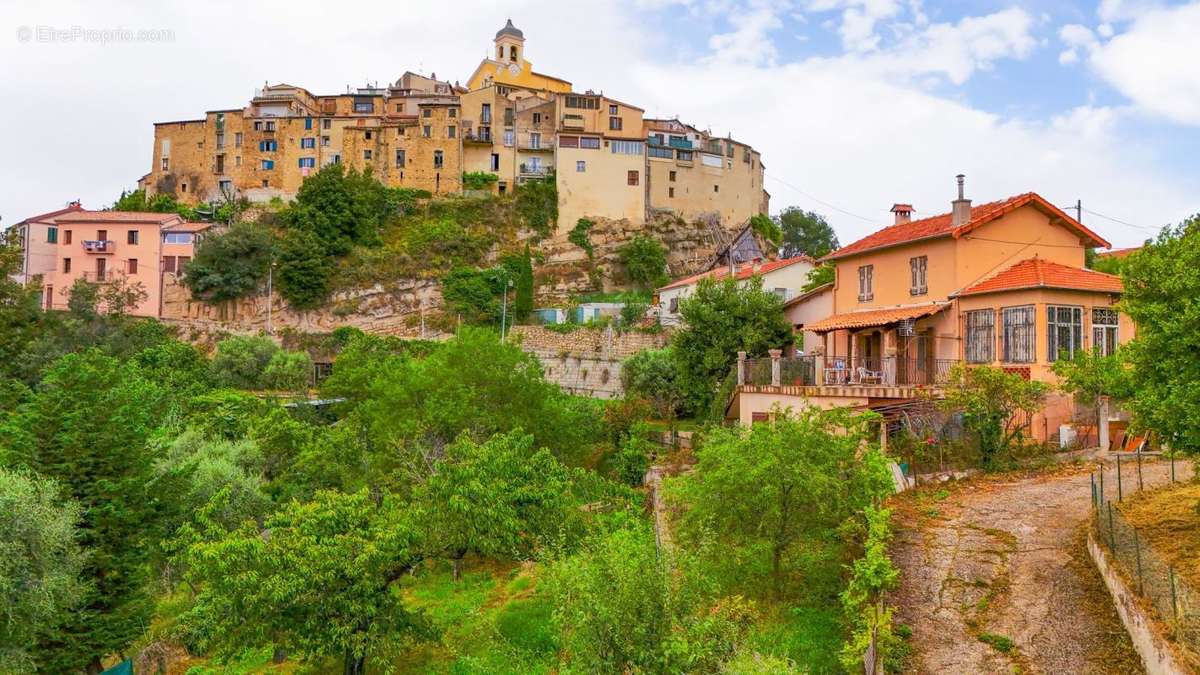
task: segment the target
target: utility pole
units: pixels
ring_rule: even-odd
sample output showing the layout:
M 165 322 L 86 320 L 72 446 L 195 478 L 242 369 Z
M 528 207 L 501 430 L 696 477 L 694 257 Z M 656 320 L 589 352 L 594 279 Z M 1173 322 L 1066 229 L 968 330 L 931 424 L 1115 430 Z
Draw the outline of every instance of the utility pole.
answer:
M 1077 215 L 1077 222 L 1082 223 L 1082 210 L 1081 199 L 1077 199 L 1076 203 L 1075 208 Z

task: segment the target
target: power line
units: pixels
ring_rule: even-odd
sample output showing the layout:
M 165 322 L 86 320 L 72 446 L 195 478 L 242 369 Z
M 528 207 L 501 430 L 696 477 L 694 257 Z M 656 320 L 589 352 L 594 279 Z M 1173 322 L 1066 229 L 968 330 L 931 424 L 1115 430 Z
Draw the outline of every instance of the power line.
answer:
M 1086 208 L 1081 209 L 1087 213 L 1121 225 L 1145 231 L 1157 232 L 1162 228 L 1155 228 L 1138 225 L 1102 214 Z
M 838 212 L 869 222 L 874 223 L 878 222 L 877 219 L 862 216 L 858 214 L 848 211 L 816 197 L 787 182 L 767 173 L 767 177 L 787 187 L 812 200 Z

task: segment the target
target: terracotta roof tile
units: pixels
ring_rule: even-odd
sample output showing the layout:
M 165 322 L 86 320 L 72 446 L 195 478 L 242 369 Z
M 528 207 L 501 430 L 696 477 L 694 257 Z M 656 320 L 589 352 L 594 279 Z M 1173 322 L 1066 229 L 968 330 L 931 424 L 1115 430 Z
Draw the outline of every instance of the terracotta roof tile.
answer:
M 753 262 L 744 264 L 737 270 L 736 279 L 741 280 L 747 279 L 757 274 L 761 275 L 802 262 L 807 262 L 815 265 L 815 261 L 811 257 L 803 255 L 790 258 L 773 261 L 762 262 L 756 272 Z M 727 267 L 721 267 L 701 273 L 682 278 L 656 290 L 661 291 L 694 284 L 707 277 L 715 279 L 721 279 L 729 275 Z
M 961 296 L 1022 289 L 1039 288 L 1049 288 L 1096 291 L 1111 293 L 1123 293 L 1123 285 L 1120 277 L 1091 270 L 1064 265 L 1036 257 L 1021 261 L 993 276 L 969 287 L 957 294 Z
M 817 332 L 826 332 L 843 329 L 852 329 L 887 325 L 907 319 L 915 319 L 934 314 L 948 307 L 950 303 L 936 303 L 927 305 L 869 310 L 833 315 L 814 323 L 805 325 L 803 330 Z
M 947 213 L 886 227 L 829 254 L 823 259 L 832 260 L 874 250 L 925 239 L 952 236 L 957 238 L 987 223 L 1028 204 L 1032 204 L 1044 212 L 1060 219 L 1069 227 L 1076 230 L 1082 237 L 1091 240 L 1091 246 L 1107 247 L 1109 243 L 1037 194 L 1031 192 L 972 207 L 970 220 L 956 229 L 953 225 L 951 213 Z
M 67 207 L 27 218 L 20 222 L 25 223 L 35 222 L 33 223 L 50 221 L 60 216 L 70 213 L 79 212 L 83 210 L 82 206 L 76 202 L 71 202 Z
M 156 223 L 164 225 L 182 221 L 181 215 L 173 213 L 138 212 L 122 211 L 79 211 L 60 216 L 56 220 L 60 222 L 86 222 L 109 223 L 135 222 L 144 223 Z
M 1124 258 L 1141 249 L 1141 247 L 1132 247 L 1130 248 L 1121 248 L 1102 251 L 1097 251 L 1097 256 L 1101 257 Z

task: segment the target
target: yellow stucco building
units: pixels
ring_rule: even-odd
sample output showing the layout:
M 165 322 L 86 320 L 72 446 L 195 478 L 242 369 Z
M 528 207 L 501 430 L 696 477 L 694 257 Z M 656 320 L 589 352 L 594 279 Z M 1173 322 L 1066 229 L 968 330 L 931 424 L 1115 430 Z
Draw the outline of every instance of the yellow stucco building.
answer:
M 769 208 L 760 153 L 748 145 L 674 120 L 647 119 L 640 107 L 591 90 L 575 91 L 569 81 L 535 71 L 526 54 L 526 36 L 510 21 L 494 36 L 491 57 L 482 60 L 464 86 L 408 71 L 388 87 L 368 86 L 334 95 L 320 95 L 290 84 L 263 85 L 245 107 L 210 111 L 198 119 L 156 123 L 150 170 L 138 183 L 150 193 L 171 193 L 185 203 L 196 204 L 243 196 L 253 201 L 293 198 L 306 176 L 326 165 L 339 162 L 360 169 L 369 167 L 385 184 L 423 189 L 440 194 L 462 192 L 464 172 L 492 174 L 491 191 L 509 194 L 528 181 L 555 179 L 559 197 L 559 231 L 570 230 L 580 218 L 624 220 L 637 225 L 664 211 L 687 219 L 714 218 L 730 230 Z

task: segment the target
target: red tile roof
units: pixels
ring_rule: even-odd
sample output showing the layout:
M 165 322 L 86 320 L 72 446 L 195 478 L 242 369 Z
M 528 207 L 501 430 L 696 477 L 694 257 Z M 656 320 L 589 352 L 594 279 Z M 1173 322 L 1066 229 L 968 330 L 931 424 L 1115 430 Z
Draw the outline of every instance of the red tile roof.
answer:
M 1097 251 L 1097 256 L 1101 257 L 1124 258 L 1141 249 L 1141 247 L 1132 247 L 1130 248 L 1122 248 L 1103 251 Z
M 81 222 L 114 223 L 132 222 L 143 223 L 156 223 L 162 225 L 171 224 L 182 221 L 182 217 L 174 213 L 137 212 L 121 211 L 79 211 L 60 216 L 56 220 L 60 222 Z
M 1064 265 L 1035 257 L 1017 263 L 994 276 L 973 285 L 958 293 L 957 296 L 1035 288 L 1050 288 L 1095 291 L 1119 294 L 1123 292 L 1123 285 L 1120 277 L 1091 270 Z
M 803 330 L 817 332 L 826 332 L 843 329 L 852 329 L 887 325 L 907 319 L 915 319 L 934 314 L 948 307 L 950 303 L 936 303 L 912 307 L 903 307 L 869 310 L 833 315 L 814 323 L 805 325 Z
M 45 222 L 56 218 L 59 216 L 70 213 L 82 211 L 82 206 L 77 202 L 73 202 L 64 208 L 30 217 L 17 224 L 36 222 Z
M 874 250 L 927 239 L 951 236 L 958 238 L 983 225 L 1026 205 L 1032 205 L 1047 214 L 1062 221 L 1064 225 L 1076 231 L 1090 246 L 1109 247 L 1109 243 L 1036 193 L 1029 192 L 1002 200 L 973 207 L 968 222 L 956 228 L 953 224 L 951 212 L 884 228 L 827 255 L 823 260 L 833 260 Z
M 757 274 L 761 275 L 802 262 L 807 262 L 815 265 L 815 261 L 807 255 L 800 255 L 792 258 L 762 262 L 755 271 L 755 263 L 746 263 L 739 268 L 735 278 L 739 280 L 747 279 Z M 718 279 L 728 276 L 728 267 L 721 267 L 711 270 L 679 279 L 656 290 L 661 291 L 694 284 L 707 277 Z
M 162 228 L 164 232 L 200 232 L 205 231 L 213 227 L 213 223 L 195 222 L 181 222 L 165 226 Z

